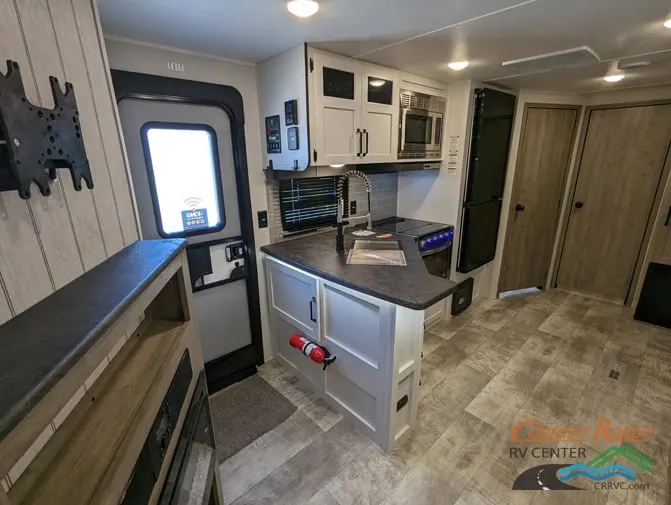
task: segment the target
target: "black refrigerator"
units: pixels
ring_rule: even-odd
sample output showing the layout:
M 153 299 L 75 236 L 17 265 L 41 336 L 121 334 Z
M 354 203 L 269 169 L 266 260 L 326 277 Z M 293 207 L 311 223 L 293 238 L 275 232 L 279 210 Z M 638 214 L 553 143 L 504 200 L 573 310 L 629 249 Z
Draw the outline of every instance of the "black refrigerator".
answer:
M 475 94 L 469 164 L 463 204 L 460 244 L 457 270 L 462 273 L 467 273 L 493 260 L 495 255 L 502 207 L 502 203 L 516 104 L 516 96 L 487 88 L 477 88 Z

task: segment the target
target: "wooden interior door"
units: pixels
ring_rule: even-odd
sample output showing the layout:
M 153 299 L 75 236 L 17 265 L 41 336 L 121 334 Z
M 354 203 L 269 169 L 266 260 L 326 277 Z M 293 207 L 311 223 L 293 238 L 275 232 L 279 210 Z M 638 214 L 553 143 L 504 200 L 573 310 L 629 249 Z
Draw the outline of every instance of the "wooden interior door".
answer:
M 671 104 L 591 110 L 586 135 L 557 281 L 559 287 L 586 292 L 617 300 L 624 301 L 628 292 L 662 174 L 671 136 Z
M 531 105 L 526 108 L 521 142 L 512 195 L 507 235 L 504 250 L 499 291 L 502 292 L 545 285 L 551 260 L 563 192 L 578 120 L 580 106 L 568 106 L 564 108 Z

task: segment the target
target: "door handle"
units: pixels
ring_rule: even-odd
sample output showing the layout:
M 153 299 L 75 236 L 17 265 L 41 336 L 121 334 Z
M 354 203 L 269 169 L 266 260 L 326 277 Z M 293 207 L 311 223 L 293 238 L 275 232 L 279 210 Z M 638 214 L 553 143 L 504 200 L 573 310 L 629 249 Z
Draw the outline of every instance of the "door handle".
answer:
M 317 322 L 316 317 L 316 298 L 312 297 L 309 304 L 310 308 L 310 320 L 313 322 Z
M 365 149 L 362 156 L 364 156 L 364 157 L 368 154 L 369 148 L 369 134 L 367 131 L 367 129 L 363 129 L 363 134 L 365 134 Z
M 575 208 L 579 209 L 583 208 L 584 204 L 583 202 L 579 201 L 578 200 L 575 204 Z
M 357 127 L 356 133 L 358 137 L 358 151 L 356 155 L 358 157 L 362 156 L 363 146 L 363 136 L 361 130 Z
M 668 227 L 670 222 L 671 222 L 671 207 L 670 205 L 669 209 L 664 225 Z
M 517 203 L 515 207 L 515 211 L 516 211 L 520 212 L 525 210 L 525 206 L 521 204 Z

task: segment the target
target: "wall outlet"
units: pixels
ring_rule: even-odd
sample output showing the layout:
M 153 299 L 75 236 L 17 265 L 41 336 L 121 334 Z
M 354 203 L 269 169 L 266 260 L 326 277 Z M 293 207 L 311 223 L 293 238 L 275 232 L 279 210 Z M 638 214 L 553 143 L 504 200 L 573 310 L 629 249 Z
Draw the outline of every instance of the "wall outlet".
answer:
M 356 215 L 357 211 L 357 202 L 356 200 L 352 200 L 350 203 L 350 207 L 349 212 L 350 215 Z
M 260 229 L 263 228 L 267 228 L 268 226 L 268 214 L 266 210 L 262 210 L 257 212 L 258 226 Z

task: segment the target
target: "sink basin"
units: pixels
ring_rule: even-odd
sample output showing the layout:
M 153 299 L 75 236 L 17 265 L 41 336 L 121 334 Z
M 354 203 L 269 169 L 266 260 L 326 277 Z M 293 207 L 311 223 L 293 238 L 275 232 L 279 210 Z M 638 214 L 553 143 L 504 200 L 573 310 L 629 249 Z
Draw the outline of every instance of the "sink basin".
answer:
M 352 265 L 358 264 L 364 265 L 407 266 L 404 253 L 398 241 L 383 241 L 361 240 L 355 240 L 353 248 L 349 251 L 346 263 Z
M 355 240 L 353 249 L 358 250 L 390 251 L 397 251 L 401 250 L 400 243 L 396 240 Z

